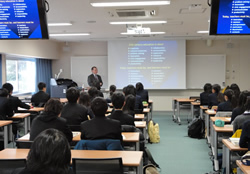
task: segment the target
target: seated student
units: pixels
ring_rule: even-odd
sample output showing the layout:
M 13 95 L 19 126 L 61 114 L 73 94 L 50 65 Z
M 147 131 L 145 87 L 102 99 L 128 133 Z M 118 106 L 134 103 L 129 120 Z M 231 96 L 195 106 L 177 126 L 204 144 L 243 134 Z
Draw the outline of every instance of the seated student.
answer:
M 14 114 L 10 101 L 8 98 L 8 92 L 7 90 L 3 88 L 4 89 L 0 89 L 0 120 L 5 120 L 9 117 L 12 117 Z
M 132 85 L 128 85 L 125 89 L 125 96 L 126 96 L 130 94 L 134 95 L 136 100 L 135 101 L 135 112 L 138 113 L 142 113 L 143 109 L 143 105 L 141 96 L 137 95 L 136 94 L 136 90 L 134 86 Z
M 33 106 L 43 107 L 48 100 L 50 99 L 50 95 L 46 93 L 46 84 L 42 82 L 41 81 L 38 85 L 39 92 L 35 93 L 37 94 L 32 95 L 31 100 Z
M 90 97 L 90 101 L 94 101 L 92 100 L 95 99 L 97 97 L 104 97 L 99 95 L 100 94 L 97 88 L 95 87 L 91 87 L 88 91 L 88 93 Z
M 66 119 L 69 126 L 73 125 L 77 127 L 73 128 L 71 126 L 71 129 L 74 131 L 79 131 L 81 122 L 88 120 L 87 114 L 88 116 L 88 111 L 86 107 L 77 103 L 78 100 L 80 95 L 80 91 L 74 87 L 70 87 L 66 92 L 66 97 L 68 101 L 68 102 L 63 108 L 61 113 L 61 117 Z M 79 127 L 76 126 L 78 125 Z
M 6 83 L 1 87 L 6 89 L 7 89 L 7 90 L 9 94 L 9 99 L 11 100 L 11 104 L 14 111 L 15 112 L 19 111 L 18 110 L 18 106 L 19 107 L 27 109 L 30 109 L 31 107 L 31 106 L 24 103 L 17 97 L 12 96 L 13 91 L 13 87 L 12 84 L 8 83 Z
M 241 93 L 239 86 L 236 84 L 234 83 L 230 85 L 229 89 L 233 90 L 234 92 L 235 97 L 237 101 L 238 104 L 238 102 L 240 93 Z
M 108 108 L 106 100 L 100 97 L 96 97 L 91 103 L 91 108 L 95 116 L 93 119 L 85 121 L 81 123 L 81 139 L 89 140 L 104 139 L 119 139 L 122 143 L 121 129 L 121 125 L 119 121 L 107 118 L 105 115 Z
M 212 87 L 212 93 L 208 95 L 208 107 L 211 108 L 213 106 L 218 106 L 219 103 L 224 101 L 224 98 L 221 92 L 220 93 L 221 88 L 220 85 L 216 84 L 215 83 Z
M 231 111 L 237 106 L 237 102 L 233 91 L 234 90 L 228 89 L 224 92 L 224 96 L 225 102 L 221 102 L 218 106 L 217 112 L 222 111 Z
M 114 93 L 112 96 L 111 101 L 112 99 L 112 103 L 114 107 L 114 112 L 109 116 L 107 117 L 113 119 L 120 121 L 121 125 L 130 125 L 135 126 L 134 122 L 134 118 L 130 115 L 123 113 L 122 108 L 124 106 L 125 102 L 125 96 L 121 93 Z
M 242 127 L 242 132 L 240 137 L 239 146 L 242 148 L 248 148 L 248 152 L 250 149 L 250 120 L 245 122 L 244 123 Z
M 87 116 L 88 114 L 91 119 L 94 118 L 94 115 L 91 109 L 90 102 L 90 97 L 88 93 L 86 92 L 81 92 L 80 95 L 78 102 L 79 104 L 85 106 L 87 109 Z
M 250 96 L 250 92 L 248 91 L 242 91 L 244 92 L 240 92 L 242 93 L 240 94 L 237 107 L 233 109 L 232 113 L 231 122 L 232 123 L 237 116 L 243 114 L 245 111 L 245 104 L 247 100 L 247 97 Z
M 137 82 L 139 83 L 136 83 L 136 95 L 142 96 L 141 97 L 142 101 L 144 101 L 148 102 L 149 96 L 148 95 L 148 91 L 144 89 L 144 87 L 142 83 L 141 82 Z
M 109 90 L 110 95 L 106 98 L 107 103 L 111 103 L 111 98 L 113 94 L 116 90 L 116 86 L 114 85 L 110 85 Z
M 66 119 L 60 117 L 61 111 L 63 107 L 62 103 L 59 100 L 51 98 L 45 105 L 44 110 L 44 112 L 37 116 L 33 121 L 31 126 L 30 135 L 30 141 L 34 141 L 35 138 L 43 131 L 47 129 L 52 128 L 56 129 L 64 133 L 64 134 L 70 143 L 72 140 L 72 132 L 67 124 L 67 123 Z
M 212 85 L 209 83 L 207 83 L 205 84 L 203 90 L 204 88 L 204 92 L 200 93 L 200 104 L 201 106 L 208 105 L 208 95 L 212 93 Z
M 130 94 L 126 96 L 125 99 L 125 105 L 123 107 L 123 113 L 128 114 L 134 117 L 135 113 L 135 97 L 131 94 Z
M 246 110 L 243 114 L 236 117 L 233 122 L 233 129 L 234 133 L 237 129 L 242 129 L 243 124 L 245 121 L 249 121 L 250 119 L 250 98 L 248 98 L 245 105 L 246 109 L 245 107 Z
M 66 138 L 63 134 L 63 133 L 55 129 L 47 129 L 40 133 L 37 137 L 32 144 L 32 145 L 27 157 L 26 167 L 17 169 L 12 173 L 15 174 L 72 174 L 73 172 L 71 168 L 70 167 L 71 157 L 71 153 L 69 144 Z

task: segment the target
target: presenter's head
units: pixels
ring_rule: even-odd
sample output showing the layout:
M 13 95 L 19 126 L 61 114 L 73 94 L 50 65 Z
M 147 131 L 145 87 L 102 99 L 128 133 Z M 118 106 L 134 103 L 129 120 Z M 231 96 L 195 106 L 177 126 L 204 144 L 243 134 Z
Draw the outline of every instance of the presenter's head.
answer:
M 91 69 L 91 70 L 93 74 L 97 74 L 98 72 L 98 70 L 96 66 L 93 66 Z

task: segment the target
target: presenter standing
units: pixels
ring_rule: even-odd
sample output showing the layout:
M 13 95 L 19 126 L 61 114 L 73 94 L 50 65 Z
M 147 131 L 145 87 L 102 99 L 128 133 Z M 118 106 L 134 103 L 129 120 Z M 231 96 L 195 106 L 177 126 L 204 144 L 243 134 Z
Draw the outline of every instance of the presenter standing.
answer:
M 100 89 L 103 84 L 101 76 L 97 74 L 98 72 L 98 71 L 97 67 L 94 66 L 91 68 L 92 74 L 88 76 L 88 85 L 91 87 L 96 87 L 99 91 Z

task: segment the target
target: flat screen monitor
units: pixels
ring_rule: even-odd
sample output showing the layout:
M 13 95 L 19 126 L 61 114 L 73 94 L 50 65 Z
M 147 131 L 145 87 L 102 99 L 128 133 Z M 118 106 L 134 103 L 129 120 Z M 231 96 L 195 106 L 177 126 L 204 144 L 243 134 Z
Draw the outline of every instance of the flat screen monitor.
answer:
M 1 0 L 0 3 L 0 39 L 49 39 L 48 34 L 46 14 L 45 5 L 45 1 L 43 0 Z
M 228 0 L 213 0 L 212 3 L 211 13 L 210 24 L 210 35 L 243 35 L 250 34 L 250 1 Z

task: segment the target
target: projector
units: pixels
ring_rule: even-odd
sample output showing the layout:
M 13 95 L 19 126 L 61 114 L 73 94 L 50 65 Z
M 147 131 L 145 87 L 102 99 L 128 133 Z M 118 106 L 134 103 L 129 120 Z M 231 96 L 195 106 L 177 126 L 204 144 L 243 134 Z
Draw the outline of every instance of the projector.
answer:
M 151 33 L 151 29 L 149 28 L 145 28 L 139 27 L 137 28 L 127 28 L 127 33 L 132 34 L 147 34 Z

